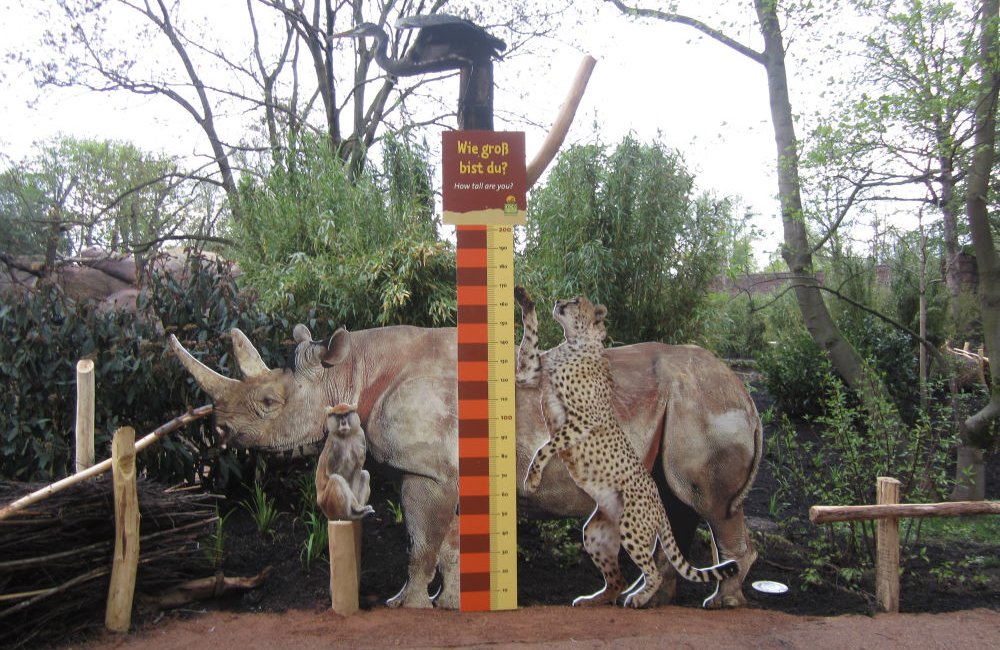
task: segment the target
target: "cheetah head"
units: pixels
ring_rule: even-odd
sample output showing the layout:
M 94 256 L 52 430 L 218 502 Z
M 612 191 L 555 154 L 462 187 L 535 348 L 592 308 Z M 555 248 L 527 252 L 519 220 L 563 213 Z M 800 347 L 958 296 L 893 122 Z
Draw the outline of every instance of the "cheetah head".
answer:
M 601 341 L 606 337 L 604 319 L 607 313 L 607 308 L 603 305 L 594 305 L 585 297 L 581 296 L 570 300 L 557 300 L 553 309 L 553 318 L 562 326 L 566 340 L 571 342 L 585 339 Z

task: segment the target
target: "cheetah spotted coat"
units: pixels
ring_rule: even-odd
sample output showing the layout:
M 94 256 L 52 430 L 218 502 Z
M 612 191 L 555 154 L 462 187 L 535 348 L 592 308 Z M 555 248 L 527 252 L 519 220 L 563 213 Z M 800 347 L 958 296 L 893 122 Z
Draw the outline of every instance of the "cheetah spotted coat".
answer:
M 558 453 L 577 485 L 595 500 L 597 507 L 584 527 L 584 547 L 605 579 L 605 588 L 591 595 L 577 598 L 573 605 L 612 603 L 624 592 L 626 606 L 641 607 L 647 604 L 664 580 L 654 560 L 657 539 L 670 562 L 684 578 L 698 583 L 724 579 L 738 573 L 738 564 L 730 560 L 706 569 L 693 568 L 679 551 L 654 481 L 646 471 L 615 416 L 611 402 L 613 382 L 604 348 L 606 307 L 592 304 L 585 297 L 556 301 L 552 315 L 563 327 L 565 339 L 559 346 L 542 353 L 537 350 L 537 315 L 531 298 L 522 287 L 515 288 L 515 297 L 521 307 L 524 332 L 518 352 L 516 378 L 520 385 L 542 386 L 542 409 L 551 438 L 536 451 L 527 473 L 524 489 L 529 494 L 539 486 L 545 465 Z M 622 545 L 643 574 L 627 591 L 618 561 L 619 549 Z

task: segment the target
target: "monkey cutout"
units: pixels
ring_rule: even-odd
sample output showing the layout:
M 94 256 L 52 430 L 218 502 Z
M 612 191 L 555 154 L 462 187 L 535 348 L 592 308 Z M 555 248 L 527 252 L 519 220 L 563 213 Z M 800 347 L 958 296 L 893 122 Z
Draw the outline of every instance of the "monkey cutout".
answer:
M 329 520 L 358 520 L 375 511 L 367 504 L 370 494 L 369 473 L 362 468 L 366 457 L 366 438 L 355 406 L 341 403 L 325 409 L 327 417 L 324 427 L 327 438 L 317 466 L 315 480 L 318 505 Z

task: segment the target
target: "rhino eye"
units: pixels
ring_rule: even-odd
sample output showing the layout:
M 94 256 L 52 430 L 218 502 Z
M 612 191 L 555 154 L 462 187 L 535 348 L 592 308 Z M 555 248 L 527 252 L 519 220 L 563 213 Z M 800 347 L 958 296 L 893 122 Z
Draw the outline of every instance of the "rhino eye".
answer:
M 266 413 L 276 410 L 283 404 L 283 401 L 277 397 L 270 395 L 265 395 L 260 397 L 259 402 L 260 407 L 263 412 Z

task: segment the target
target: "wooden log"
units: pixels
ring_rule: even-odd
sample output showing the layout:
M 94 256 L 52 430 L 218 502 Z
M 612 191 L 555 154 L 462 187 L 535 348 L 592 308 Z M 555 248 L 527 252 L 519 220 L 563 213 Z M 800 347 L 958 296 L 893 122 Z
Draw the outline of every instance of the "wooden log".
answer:
M 76 368 L 77 395 L 76 416 L 76 424 L 75 471 L 80 472 L 92 466 L 95 461 L 94 434 L 95 400 L 95 383 L 94 362 L 88 358 L 78 361 Z
M 112 445 L 115 523 L 115 543 L 105 619 L 105 626 L 113 632 L 127 632 L 130 626 L 139 554 L 139 508 L 136 484 L 135 441 L 135 431 L 130 427 L 122 427 L 115 432 Z
M 0 520 L 5 519 L 15 512 L 23 509 L 75 484 L 105 472 L 112 467 L 112 459 L 107 459 L 83 471 L 55 482 L 12 502 L 0 509 Z M 213 413 L 213 405 L 206 405 L 192 410 L 162 425 L 134 444 L 136 453 L 151 445 L 165 435 L 189 423 Z
M 360 521 L 329 521 L 328 525 L 329 541 L 331 607 L 334 612 L 341 615 L 350 615 L 359 610 L 359 572 L 360 561 L 358 540 L 361 526 Z
M 211 577 L 190 580 L 177 586 L 162 594 L 144 599 L 144 604 L 153 605 L 160 609 L 174 608 L 208 598 L 217 598 L 226 593 L 233 590 L 247 590 L 257 588 L 268 578 L 272 571 L 272 567 L 268 566 L 255 576 L 243 577 L 226 577 L 221 571 Z
M 876 527 L 876 574 L 875 579 L 876 603 L 879 611 L 889 613 L 899 613 L 899 542 L 898 519 L 894 517 L 883 517 L 878 519 Z M 881 505 L 897 504 L 899 499 L 900 482 L 894 478 L 877 477 L 877 502 Z
M 554 158 L 564 141 L 586 89 L 589 79 L 596 64 L 596 58 L 586 54 L 581 62 L 566 98 L 554 123 L 547 135 L 539 150 L 528 164 L 526 170 L 526 184 L 529 189 L 534 185 Z
M 811 506 L 809 513 L 810 521 L 815 524 L 876 519 L 885 517 L 898 518 L 909 518 L 935 516 L 956 516 L 1000 514 L 1000 501 L 958 501 L 940 503 L 851 506 Z

